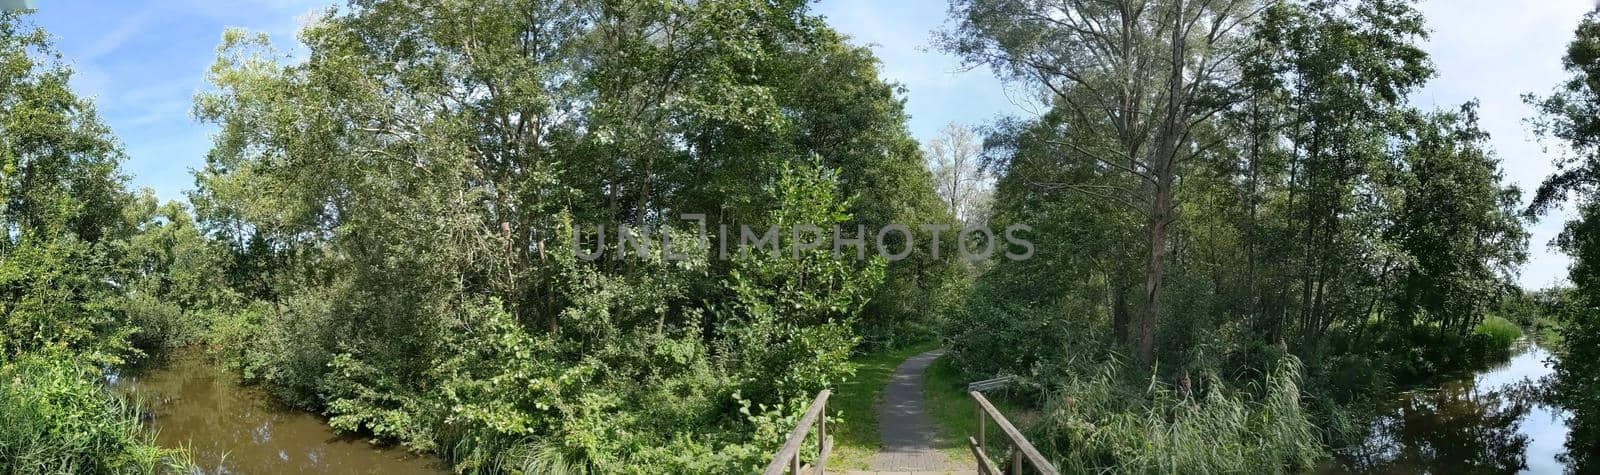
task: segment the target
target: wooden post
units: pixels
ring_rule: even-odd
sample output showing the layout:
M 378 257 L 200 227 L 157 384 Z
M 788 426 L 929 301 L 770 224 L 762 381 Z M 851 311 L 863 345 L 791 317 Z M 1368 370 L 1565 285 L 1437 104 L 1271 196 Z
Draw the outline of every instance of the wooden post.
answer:
M 824 475 L 825 469 L 820 462 L 820 458 L 827 449 L 828 439 L 826 424 L 827 415 L 826 414 L 826 399 L 820 401 L 821 408 L 819 415 L 817 428 L 818 434 L 819 463 L 815 470 L 816 475 Z
M 1041 475 L 1056 475 L 1060 473 L 1021 433 L 977 390 L 967 392 L 981 408 L 979 433 L 984 434 L 986 423 L 992 420 L 1010 443 L 1005 445 L 1011 450 L 1012 474 L 1020 474 L 1024 457 Z M 976 458 L 983 462 L 988 462 L 978 439 L 969 438 Z M 1001 468 L 991 463 L 983 463 L 986 471 L 999 472 Z
M 788 436 L 783 446 L 774 455 L 762 475 L 781 475 L 785 472 L 798 475 L 802 472 L 801 455 L 803 445 L 814 425 L 818 432 L 819 448 L 815 471 L 820 474 L 824 470 L 831 447 L 826 431 L 825 404 L 832 390 L 822 390 L 814 399 Z
M 977 441 L 980 447 L 986 447 L 986 441 L 985 436 L 986 414 L 983 408 L 980 405 L 977 409 L 978 421 Z

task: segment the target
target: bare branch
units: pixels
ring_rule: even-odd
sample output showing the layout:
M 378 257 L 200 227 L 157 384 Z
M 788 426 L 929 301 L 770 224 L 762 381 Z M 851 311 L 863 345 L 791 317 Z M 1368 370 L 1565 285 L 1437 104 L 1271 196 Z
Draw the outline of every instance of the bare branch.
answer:
M 1128 192 L 1125 188 L 1108 185 L 1093 185 L 1053 182 L 1031 182 L 1030 184 L 1044 190 L 1065 190 L 1081 194 L 1125 207 L 1127 209 L 1148 218 L 1151 206 L 1139 204 L 1129 200 L 1127 196 L 1139 196 L 1135 193 Z M 1124 193 L 1108 193 L 1099 191 L 1095 188 L 1104 188 Z
M 1107 166 L 1135 176 L 1147 182 L 1154 184 L 1156 180 L 1150 174 L 1135 169 L 1131 165 L 1108 159 L 1099 155 L 1076 144 L 1066 141 L 1060 140 L 1044 139 L 1046 143 L 1063 146 L 1070 148 L 1075 152 L 1089 157 Z M 1134 160 L 1128 159 L 1128 163 L 1134 163 Z M 1124 155 L 1122 158 L 1129 158 Z

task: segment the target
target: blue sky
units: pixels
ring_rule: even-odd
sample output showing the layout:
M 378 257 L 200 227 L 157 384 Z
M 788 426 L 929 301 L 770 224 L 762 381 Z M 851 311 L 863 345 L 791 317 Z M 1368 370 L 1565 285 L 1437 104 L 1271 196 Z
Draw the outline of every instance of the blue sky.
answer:
M 73 85 L 82 93 L 94 96 L 103 116 L 121 139 L 130 158 L 125 167 L 136 186 L 151 188 L 164 198 L 176 199 L 193 186 L 190 170 L 201 165 L 209 143 L 210 128 L 194 123 L 189 115 L 191 94 L 203 87 L 203 76 L 225 27 L 239 27 L 268 32 L 279 46 L 291 45 L 300 18 L 333 2 L 325 0 L 131 0 L 125 1 L 41 0 L 35 20 L 55 35 L 58 48 L 77 70 Z M 1564 76 L 1558 61 L 1575 25 L 1595 0 L 1429 0 L 1420 4 L 1434 33 L 1426 45 L 1441 75 L 1414 97 L 1417 106 L 1448 108 L 1474 98 L 1481 100 L 1482 126 L 1490 132 L 1509 179 L 1529 191 L 1552 170 L 1550 156 L 1532 138 L 1521 120 L 1531 114 L 1520 98 L 1522 93 L 1547 91 Z M 928 140 L 946 123 L 985 124 L 1003 115 L 1031 115 L 1038 108 L 1022 91 L 1010 90 L 985 69 L 964 70 L 957 59 L 928 48 L 930 35 L 945 22 L 944 2 L 928 0 L 823 0 L 815 9 L 858 43 L 870 45 L 883 61 L 884 76 L 906 86 L 911 130 L 919 140 Z M 1564 210 L 1532 227 L 1531 258 L 1520 279 L 1525 287 L 1540 288 L 1564 278 L 1568 259 L 1546 245 L 1571 213 Z
M 298 25 L 297 18 L 326 2 L 291 0 L 187 0 L 135 1 L 41 0 L 34 20 L 54 35 L 57 48 L 74 68 L 73 86 L 81 94 L 92 96 L 105 121 L 113 128 L 130 158 L 123 166 L 137 187 L 149 187 L 166 199 L 180 199 L 194 185 L 189 170 L 201 166 L 210 144 L 209 129 L 191 120 L 191 96 L 205 84 L 203 75 L 215 57 L 215 51 L 225 27 L 236 26 L 272 33 L 276 43 L 289 44 Z

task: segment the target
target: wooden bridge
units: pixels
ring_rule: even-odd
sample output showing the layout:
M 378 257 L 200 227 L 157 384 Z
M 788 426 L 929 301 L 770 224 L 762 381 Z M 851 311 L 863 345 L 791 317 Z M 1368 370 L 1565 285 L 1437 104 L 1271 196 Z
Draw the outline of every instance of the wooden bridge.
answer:
M 985 475 L 1036 473 L 1048 475 L 1060 475 L 1055 467 L 1046 460 L 1008 419 L 987 400 L 982 391 L 1004 387 L 1011 382 L 1010 376 L 968 384 L 968 394 L 975 403 L 978 422 L 977 434 L 967 437 L 968 445 L 974 456 L 976 472 Z M 781 475 L 822 474 L 826 472 L 826 464 L 833 447 L 833 437 L 827 433 L 826 405 L 832 390 L 823 390 L 814 399 L 764 471 L 764 475 Z M 1004 437 L 1006 450 L 999 460 L 1007 463 L 1003 466 L 990 457 L 987 447 L 988 424 L 992 421 Z M 801 449 L 815 427 L 818 449 L 816 458 L 808 463 L 802 460 Z

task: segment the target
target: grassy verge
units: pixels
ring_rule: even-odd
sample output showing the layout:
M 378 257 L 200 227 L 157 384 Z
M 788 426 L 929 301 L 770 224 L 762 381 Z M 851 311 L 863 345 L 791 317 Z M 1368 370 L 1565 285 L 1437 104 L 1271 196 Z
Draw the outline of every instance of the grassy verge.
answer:
M 896 367 L 907 358 L 937 348 L 938 343 L 928 342 L 856 357 L 851 360 L 856 366 L 855 377 L 840 386 L 829 399 L 830 429 L 835 438 L 835 449 L 828 464 L 830 470 L 866 469 L 871 456 L 881 448 L 881 442 L 875 408 L 882 397 L 884 389 Z
M 974 463 L 972 455 L 966 444 L 967 437 L 977 435 L 977 405 L 966 392 L 967 381 L 946 358 L 941 358 L 932 364 L 925 375 L 924 390 L 930 416 L 939 430 L 936 447 L 947 455 L 953 464 L 970 465 Z M 1016 426 L 1025 432 L 1037 418 L 1037 411 L 1003 390 L 985 392 L 986 398 Z M 999 438 L 1000 431 L 991 421 L 988 433 Z

